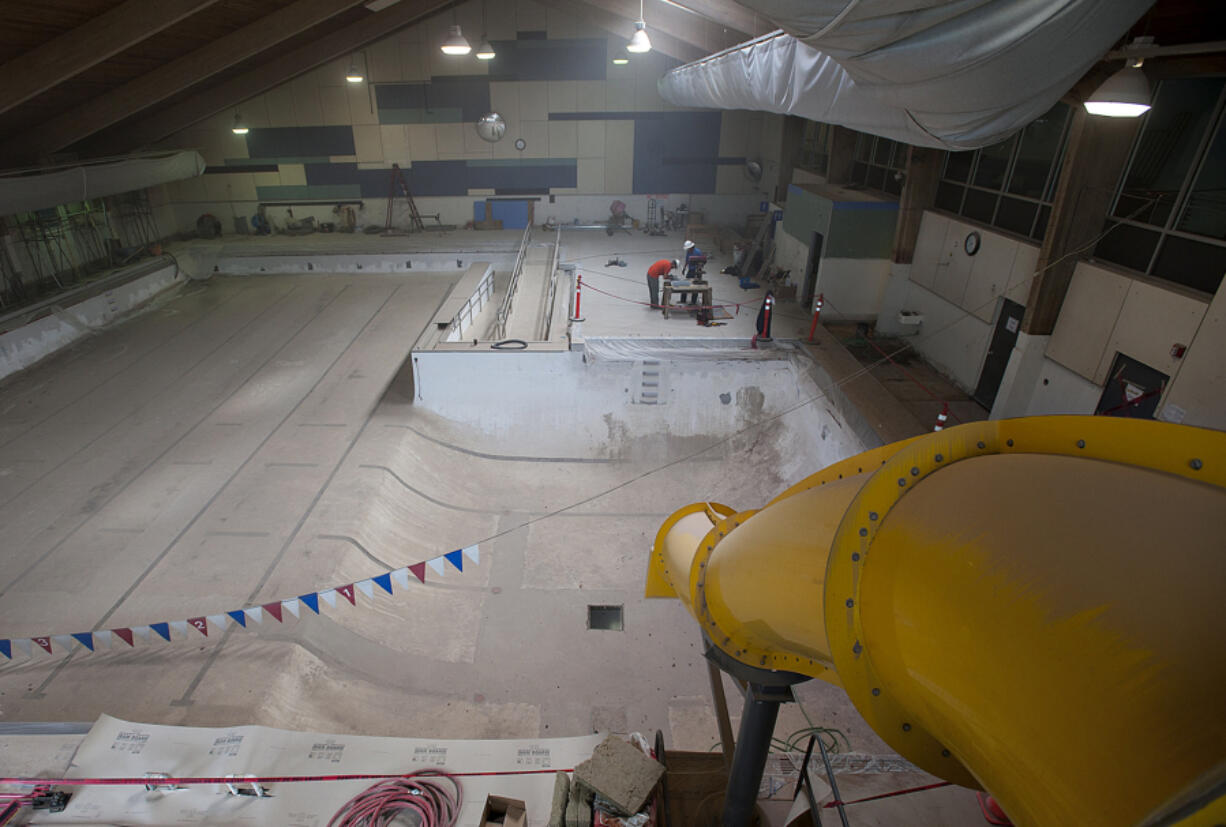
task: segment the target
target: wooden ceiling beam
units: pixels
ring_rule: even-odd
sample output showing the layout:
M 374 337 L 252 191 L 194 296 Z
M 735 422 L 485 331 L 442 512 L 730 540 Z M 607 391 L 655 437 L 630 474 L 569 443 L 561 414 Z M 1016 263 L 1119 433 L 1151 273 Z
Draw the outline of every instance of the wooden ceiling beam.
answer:
M 89 155 L 120 154 L 153 143 L 229 108 L 239 101 L 247 100 L 328 62 L 358 50 L 403 28 L 414 24 L 453 5 L 453 0 L 402 0 L 393 5 L 245 72 L 201 91 L 180 103 L 168 107 L 148 117 L 126 123 L 119 129 L 112 129 L 98 141 L 88 143 Z
M 36 127 L 15 136 L 0 146 L 0 157 L 9 162 L 34 160 L 40 155 L 58 151 L 158 103 L 272 47 L 348 9 L 361 4 L 366 0 L 299 0 L 284 7 L 118 88 L 94 98 Z
M 762 15 L 731 0 L 650 0 L 645 9 L 645 15 L 650 17 L 656 8 L 669 6 L 686 10 L 691 13 L 730 30 L 744 35 L 743 40 L 776 30 L 778 26 Z
M 217 0 L 128 0 L 113 9 L 0 66 L 0 112 L 4 112 L 117 54 L 159 32 L 214 4 Z

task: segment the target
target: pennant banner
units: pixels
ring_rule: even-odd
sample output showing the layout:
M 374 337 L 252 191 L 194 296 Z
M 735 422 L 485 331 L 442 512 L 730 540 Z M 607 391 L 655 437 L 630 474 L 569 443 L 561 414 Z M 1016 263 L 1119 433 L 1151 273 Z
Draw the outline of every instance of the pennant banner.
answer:
M 152 642 L 154 633 L 165 642 L 191 637 L 194 632 L 208 638 L 210 625 L 220 631 L 227 629 L 227 622 L 244 629 L 263 622 L 264 615 L 269 615 L 279 623 L 285 622 L 286 613 L 300 619 L 302 605 L 315 615 L 321 615 L 320 601 L 332 610 L 338 607 L 338 594 L 353 606 L 357 606 L 356 596 L 359 592 L 372 601 L 377 594 L 395 595 L 394 585 L 407 592 L 411 585 L 410 575 L 420 583 L 425 583 L 428 569 L 440 577 L 445 576 L 448 564 L 462 574 L 466 558 L 474 565 L 480 565 L 479 546 L 474 544 L 442 555 L 366 579 L 261 605 L 180 620 L 86 632 L 37 636 L 28 638 L 0 638 L 0 664 L 14 659 L 14 651 L 33 658 L 36 646 L 51 655 L 72 653 L 74 642 L 88 652 L 96 652 L 100 648 L 111 649 L 113 639 L 117 638 L 129 647 L 135 648 L 138 639 L 144 643 Z

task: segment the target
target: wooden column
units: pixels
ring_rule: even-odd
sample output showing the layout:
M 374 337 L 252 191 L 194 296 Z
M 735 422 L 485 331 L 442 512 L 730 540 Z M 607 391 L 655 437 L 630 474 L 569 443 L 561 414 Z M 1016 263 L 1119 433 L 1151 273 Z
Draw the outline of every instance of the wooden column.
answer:
M 894 242 L 893 262 L 908 264 L 912 262 L 924 210 L 934 207 L 941 167 L 945 154 L 943 150 L 910 146 L 908 152 L 904 184 L 899 200 L 899 213 Z
M 835 124 L 831 129 L 829 143 L 829 153 L 827 169 L 827 182 L 836 185 L 844 185 L 850 182 L 851 178 L 857 135 L 855 131 Z
M 1037 264 L 1039 274 L 1032 281 L 1021 330 L 1032 335 L 1051 335 L 1078 260 L 1092 253 L 1092 241 L 1103 232 L 1105 220 L 1140 124 L 1140 119 L 1092 116 L 1076 105 L 1066 151 L 1048 225 Z
M 794 167 L 799 162 L 803 148 L 805 119 L 795 116 L 784 116 L 781 141 L 779 174 L 774 199 L 776 203 L 782 203 L 786 201 L 788 188 L 791 182 Z

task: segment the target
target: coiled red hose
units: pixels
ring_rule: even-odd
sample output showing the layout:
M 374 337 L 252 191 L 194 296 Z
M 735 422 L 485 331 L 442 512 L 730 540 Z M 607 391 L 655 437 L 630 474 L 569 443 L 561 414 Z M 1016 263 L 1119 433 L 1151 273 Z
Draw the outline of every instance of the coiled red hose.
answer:
M 421 816 L 421 827 L 453 827 L 457 822 L 462 802 L 462 788 L 458 779 L 439 769 L 427 769 L 379 782 L 348 801 L 328 822 L 328 827 L 386 827 L 402 812 L 415 812 Z

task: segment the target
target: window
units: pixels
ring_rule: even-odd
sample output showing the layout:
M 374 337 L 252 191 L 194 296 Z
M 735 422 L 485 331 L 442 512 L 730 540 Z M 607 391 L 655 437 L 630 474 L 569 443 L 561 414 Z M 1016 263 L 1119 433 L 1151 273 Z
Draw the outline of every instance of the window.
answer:
M 895 195 L 900 194 L 907 160 L 907 145 L 888 139 L 859 132 L 856 144 L 850 182 L 857 185 Z
M 1158 88 L 1151 111 L 1147 113 L 1121 180 L 1106 228 L 1110 231 L 1095 247 L 1095 256 L 1141 272 L 1211 293 L 1216 291 L 1226 270 L 1226 130 L 1222 125 L 1226 78 L 1197 77 L 1166 80 Z
M 1045 232 L 1067 137 L 1070 114 L 1067 105 L 1058 104 L 1016 135 L 1000 143 L 974 151 L 948 153 L 936 197 L 936 207 L 1023 236 L 1041 240 Z

